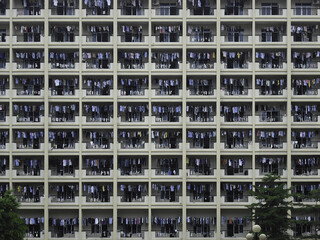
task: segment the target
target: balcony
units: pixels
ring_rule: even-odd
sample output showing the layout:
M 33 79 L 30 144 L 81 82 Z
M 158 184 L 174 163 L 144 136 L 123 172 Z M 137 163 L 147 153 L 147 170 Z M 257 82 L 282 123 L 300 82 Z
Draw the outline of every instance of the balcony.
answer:
M 148 18 L 149 16 L 149 11 L 147 7 L 142 8 L 138 8 L 130 6 L 125 6 L 121 9 L 118 9 L 118 16 L 122 18 L 131 18 L 129 19 L 136 18 Z
M 256 98 L 266 98 L 270 99 L 275 98 L 287 98 L 288 93 L 287 89 L 282 89 L 277 92 L 280 94 L 276 95 L 266 94 L 262 94 L 262 91 L 258 89 L 257 90 L 256 88 L 255 93 Z
M 255 13 L 257 18 L 266 18 L 270 19 L 285 18 L 287 17 L 287 9 L 285 8 L 273 7 L 269 6 L 271 7 L 259 8 L 255 9 Z
M 292 62 L 291 68 L 293 71 L 302 72 L 316 71 L 320 71 L 320 62 L 312 62 L 305 64 L 301 65 L 297 65 L 293 63 Z
M 242 178 L 247 179 L 252 177 L 253 176 L 253 172 L 252 168 L 242 168 L 242 171 L 236 171 L 238 172 L 233 171 L 232 174 L 232 175 L 227 173 L 230 173 L 224 169 L 221 169 L 220 172 L 221 178 Z
M 271 70 L 274 71 L 278 72 L 279 70 L 279 72 L 284 71 L 282 72 L 287 71 L 287 63 L 283 62 L 280 62 L 278 66 L 279 67 L 274 67 L 273 68 L 272 63 L 264 63 L 266 64 L 257 63 L 256 61 L 255 66 L 256 71 L 265 71 L 270 72 Z
M 291 14 L 293 18 L 307 18 L 314 19 L 315 16 L 320 16 L 320 9 L 318 7 L 306 6 L 302 6 L 300 7 L 292 8 L 291 10 Z
M 215 17 L 217 13 L 216 12 L 216 8 L 214 7 L 202 7 L 197 8 L 193 7 L 193 8 L 190 9 L 189 7 L 187 10 L 187 18 L 210 18 Z
M 267 144 L 257 143 L 256 141 L 255 146 L 255 150 L 258 151 L 270 151 L 275 152 L 280 150 L 282 151 L 286 151 L 287 149 L 287 144 L 286 142 L 280 143 Z
M 151 12 L 151 17 L 154 18 L 161 18 L 165 19 L 176 18 L 182 18 L 182 10 L 180 6 L 161 6 L 159 7 L 152 7 Z
M 125 66 L 124 64 L 120 63 L 118 63 L 118 69 L 122 71 L 136 72 L 143 71 L 141 72 L 146 71 L 150 70 L 149 69 L 149 63 L 143 63 L 139 64 L 133 63 L 129 65 L 131 66 Z
M 229 71 L 233 72 L 246 71 L 252 71 L 253 64 L 251 62 L 245 61 L 241 66 L 238 62 L 234 62 L 233 66 L 232 67 L 232 68 L 227 65 L 229 64 L 222 62 L 221 65 L 221 70 L 225 72 Z
M 12 15 L 13 17 L 26 18 L 44 18 L 44 14 L 45 10 L 38 7 L 31 7 L 27 8 L 16 8 L 12 9 Z M 9 10 L 6 10 L 6 16 L 8 14 Z
M 151 150 L 154 151 L 168 152 L 175 151 L 182 151 L 182 143 L 178 143 L 176 148 L 172 148 L 171 145 L 166 145 L 164 146 L 158 143 L 152 143 L 151 146 Z
M 251 141 L 246 140 L 241 143 L 235 143 L 234 145 L 232 144 L 230 148 L 226 143 L 220 143 L 220 147 L 221 151 L 236 151 L 234 152 L 241 151 L 252 151 L 252 141 Z
M 167 72 L 171 72 L 182 71 L 182 64 L 183 63 L 179 62 L 173 65 L 170 63 L 171 64 L 163 63 L 151 63 L 151 69 L 152 71 Z
M 24 151 L 28 152 L 41 151 L 41 152 L 44 151 L 44 143 L 40 143 L 39 146 L 40 147 L 35 149 L 32 147 L 26 147 L 21 143 L 12 143 L 12 150 L 15 151 Z
M 283 45 L 287 43 L 287 36 L 282 36 L 282 35 L 275 39 L 274 39 L 270 36 L 269 38 L 265 37 L 267 38 L 263 41 L 262 35 L 257 35 L 259 36 L 255 36 L 255 43 L 258 45 L 264 46 L 269 45 L 267 46 L 272 45 L 274 45 L 283 44 Z
M 104 17 L 113 18 L 114 14 L 114 10 L 112 9 L 108 9 L 108 11 L 104 13 L 106 14 L 97 15 L 99 14 L 94 14 L 94 13 L 93 9 L 85 8 L 87 9 L 82 9 L 82 17 L 89 18 L 95 18 L 100 19 L 101 17 L 106 18 Z
M 125 121 L 124 117 L 118 117 L 118 119 L 117 123 L 120 125 L 130 125 L 132 126 L 141 125 L 145 126 L 148 125 L 149 121 L 149 117 L 147 116 L 142 116 L 142 121 Z
M 234 18 L 234 16 L 237 16 L 237 18 L 252 18 L 252 14 L 253 10 L 250 8 L 245 8 L 235 7 L 229 6 L 231 7 L 226 6 L 226 9 L 221 9 L 220 12 L 222 18 L 228 18 L 226 17 Z

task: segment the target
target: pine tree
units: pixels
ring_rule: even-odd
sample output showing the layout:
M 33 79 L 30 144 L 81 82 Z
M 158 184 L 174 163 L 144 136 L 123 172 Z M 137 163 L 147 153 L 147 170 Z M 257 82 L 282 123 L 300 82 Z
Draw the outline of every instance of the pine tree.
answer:
M 261 226 L 261 232 L 267 235 L 267 240 L 286 240 L 291 238 L 287 231 L 292 227 L 292 221 L 289 217 L 289 210 L 292 210 L 293 206 L 293 202 L 290 200 L 292 196 L 289 189 L 285 188 L 286 182 L 279 182 L 281 176 L 273 174 L 268 174 L 263 178 L 262 183 L 258 183 L 252 187 L 254 191 L 250 191 L 250 194 L 255 198 L 255 202 L 247 207 L 252 211 L 252 215 L 250 219 Z
M 0 239 L 7 240 L 23 240 L 27 231 L 27 227 L 23 219 L 21 219 L 18 213 L 17 214 L 19 205 L 16 198 L 12 195 L 11 191 L 8 191 L 4 194 L 3 198 L 0 198 Z
M 295 211 L 295 212 L 301 216 L 308 216 L 311 218 L 307 219 L 297 219 L 296 222 L 295 228 L 293 229 L 296 234 L 295 239 L 308 239 L 319 240 L 320 238 L 320 204 L 319 206 L 320 200 L 320 188 L 309 191 L 309 194 L 305 195 L 300 194 L 296 194 L 295 197 L 301 200 L 305 203 L 301 203 L 301 207 Z M 303 235 L 301 234 L 301 228 L 308 229 L 306 230 L 310 233 Z

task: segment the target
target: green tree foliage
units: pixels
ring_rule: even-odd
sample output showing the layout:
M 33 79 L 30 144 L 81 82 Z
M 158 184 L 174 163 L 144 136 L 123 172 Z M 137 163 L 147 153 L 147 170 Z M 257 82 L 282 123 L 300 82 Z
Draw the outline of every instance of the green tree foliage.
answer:
M 262 183 L 257 183 L 253 188 L 254 191 L 250 191 L 250 193 L 254 198 L 254 203 L 247 207 L 252 211 L 251 220 L 260 225 L 262 230 L 260 231 L 267 235 L 267 240 L 286 240 L 291 238 L 287 231 L 292 227 L 292 221 L 289 217 L 289 210 L 293 209 L 293 204 L 290 199 L 292 196 L 289 189 L 285 188 L 285 182 L 279 182 L 281 176 L 273 174 L 268 174 L 263 178 Z
M 23 219 L 21 219 L 18 213 L 17 213 L 19 205 L 19 204 L 16 199 L 9 190 L 4 194 L 4 198 L 0 198 L 0 239 L 3 240 L 23 240 L 25 236 L 27 229 L 27 227 Z

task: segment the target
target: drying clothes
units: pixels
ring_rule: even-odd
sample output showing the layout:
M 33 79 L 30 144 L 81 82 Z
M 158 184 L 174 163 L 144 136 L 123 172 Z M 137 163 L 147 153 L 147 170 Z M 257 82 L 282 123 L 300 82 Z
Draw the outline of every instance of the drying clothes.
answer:
M 100 95 L 98 96 L 105 95 L 110 95 L 110 91 L 112 87 L 112 79 L 85 79 L 83 80 L 84 86 L 85 89 L 86 87 L 86 95 Z
M 179 143 L 181 140 L 182 132 L 179 130 L 168 131 L 164 130 L 159 130 L 161 131 L 156 130 L 152 130 L 151 133 L 152 137 L 151 135 L 152 140 L 155 145 L 156 148 L 165 148 L 174 149 L 179 147 Z
M 42 25 L 15 25 L 15 27 L 14 27 L 16 31 L 20 31 L 22 39 L 20 41 L 19 35 L 17 40 L 20 42 L 21 41 L 26 42 L 40 42 L 41 38 L 41 36 L 43 36 L 44 29 Z
M 145 90 L 148 86 L 148 77 L 140 78 L 122 78 L 122 76 L 119 80 L 118 89 L 120 89 L 121 93 L 120 91 L 121 96 L 144 95 Z
M 108 156 L 104 158 L 87 158 L 85 159 L 87 172 L 87 175 L 110 175 L 110 172 L 113 168 L 113 158 Z
M 77 184 L 50 184 L 49 189 L 49 197 L 50 197 L 52 202 L 63 202 L 65 201 L 70 202 L 74 202 L 75 200 L 76 194 L 78 194 L 79 189 L 79 185 Z
M 15 131 L 14 132 L 15 140 L 17 144 L 17 148 L 20 149 L 40 149 L 40 143 L 43 142 L 44 132 L 42 131 L 33 131 L 35 132 L 29 131 L 23 131 L 17 130 Z
M 123 122 L 143 122 L 148 114 L 148 105 L 146 104 L 143 104 L 139 105 L 119 105 L 119 114 Z
M 86 68 L 89 69 L 110 69 L 110 64 L 112 60 L 112 53 L 110 52 L 83 52 L 82 55 L 82 62 L 86 63 Z
M 257 130 L 256 133 L 257 136 L 260 141 L 259 142 L 259 147 L 261 148 L 265 148 L 278 149 L 283 148 L 283 144 L 285 141 L 286 131 L 282 130 L 277 130 L 279 131 L 273 130 L 271 131 Z
M 181 89 L 181 80 L 179 79 L 160 79 L 156 78 L 154 81 L 156 86 L 156 95 L 179 95 L 179 89 Z
M 214 201 L 214 197 L 212 194 L 214 188 L 213 184 L 199 184 L 194 183 L 192 184 L 188 183 L 187 186 L 187 191 L 191 193 L 192 197 L 192 201 L 197 202 L 201 201 L 202 202 L 212 202 Z
M 145 68 L 145 64 L 148 60 L 148 52 L 127 52 L 119 51 L 118 54 L 118 62 L 122 63 L 121 64 L 121 68 L 126 69 L 143 69 Z
M 304 148 L 317 148 L 318 146 L 318 139 L 317 141 L 318 135 L 318 131 L 314 131 L 308 130 L 310 131 L 296 130 L 292 130 L 292 140 L 293 148 L 299 149 L 299 148 L 303 149 Z
M 44 78 L 42 77 L 31 77 L 33 78 L 25 77 L 15 77 L 14 80 L 15 87 L 16 86 L 20 88 L 17 90 L 17 94 L 20 95 L 40 95 L 42 89 L 43 91 L 44 87 Z M 21 86 L 21 91 L 20 89 Z
M 249 65 L 248 65 L 251 58 L 251 51 L 232 52 L 233 51 L 221 51 L 221 56 L 222 64 L 223 64 L 225 68 L 230 69 L 228 68 L 232 69 L 237 68 L 244 69 L 248 68 Z
M 121 15 L 143 15 L 144 13 L 143 11 L 145 7 L 144 5 L 144 1 L 142 0 L 121 0 L 120 3 Z
M 63 238 L 66 234 L 69 238 L 70 236 L 70 234 L 74 236 L 75 232 L 75 228 L 78 227 L 79 223 L 79 218 L 75 217 L 73 218 L 49 218 L 49 228 L 55 238 Z
M 118 141 L 123 149 L 131 149 L 135 148 L 140 149 L 145 147 L 145 143 L 148 142 L 148 131 L 144 130 L 128 131 L 119 130 L 118 133 Z
M 278 26 L 270 26 L 261 28 L 261 36 L 260 41 L 263 42 L 281 42 L 283 38 L 283 34 L 284 36 L 286 32 L 285 25 L 282 25 Z
M 226 234 L 225 232 L 226 237 L 234 237 L 235 234 L 243 233 L 244 231 L 244 227 L 248 224 L 250 223 L 248 218 L 244 217 L 228 217 L 222 216 L 221 219 L 222 226 L 225 227 L 226 225 L 226 230 L 224 227 Z
M 154 25 L 153 30 L 153 32 L 156 37 L 157 42 L 179 42 L 179 36 L 181 36 L 182 32 L 182 26 L 180 25 L 168 25 L 164 26 L 158 25 Z
M 17 185 L 15 188 L 15 192 L 19 202 L 33 202 L 35 203 L 40 202 L 40 197 L 43 197 L 44 195 L 44 186 L 42 185 L 26 184 L 28 185 Z
M 78 5 L 76 0 L 52 0 L 51 6 L 51 10 L 53 15 L 75 15 L 75 11 L 77 7 L 78 9 Z
M 248 148 L 248 145 L 252 136 L 252 130 L 245 130 L 239 131 L 241 130 L 236 131 L 228 130 L 222 130 L 221 133 L 221 137 L 226 137 L 225 146 L 225 148 L 228 148 L 232 149 L 237 148 Z
M 284 51 L 278 51 L 276 52 L 256 52 L 255 54 L 257 62 L 259 62 L 259 67 L 263 69 L 270 68 L 270 69 L 275 68 L 282 69 L 283 67 L 283 63 L 285 63 L 286 59 L 286 52 Z
M 243 201 L 249 201 L 247 200 L 248 196 L 244 193 L 247 192 L 248 190 L 252 190 L 252 185 L 250 184 L 245 183 L 241 184 L 226 183 L 222 183 L 221 186 L 222 190 L 224 193 L 226 202 Z
M 78 86 L 78 78 L 68 79 L 59 79 L 55 78 L 57 79 L 49 79 L 49 90 L 51 90 L 51 95 L 64 95 L 66 96 L 71 95 L 75 95 L 75 91 Z
M 6 90 L 8 89 L 8 85 L 9 79 L 7 77 L 3 77 L 1 78 L 0 79 L 0 96 L 6 95 Z
M 210 175 L 212 174 L 211 169 L 210 159 L 204 158 L 188 158 L 187 156 L 186 162 L 189 169 L 190 167 L 190 171 L 191 175 Z
M 120 236 L 125 238 L 129 238 L 134 237 L 141 238 L 142 236 L 142 225 L 147 224 L 148 224 L 148 218 L 146 217 L 134 217 L 136 218 L 128 217 L 118 217 L 117 220 L 118 226 L 121 226 L 121 231 Z
M 153 51 L 151 55 L 152 61 L 155 65 L 156 69 L 178 69 L 179 67 L 179 62 L 181 61 L 182 57 L 181 53 L 179 52 L 173 52 L 169 53 L 163 52 L 155 52 Z
M 158 122 L 178 122 L 179 120 L 179 118 L 182 114 L 182 106 L 180 105 L 175 106 L 159 105 L 153 105 L 152 108 L 152 115 L 155 116 L 155 121 Z
M 112 184 L 105 184 L 107 185 L 101 184 L 83 184 L 83 195 L 86 196 L 86 201 L 89 202 L 110 202 L 110 196 L 112 196 Z
M 54 122 L 74 122 L 75 120 L 75 116 L 78 111 L 78 105 L 74 104 L 65 105 L 59 104 L 51 104 L 50 107 L 49 112 L 51 117 L 51 121 Z
M 91 225 L 91 234 L 99 234 L 101 238 L 106 238 L 111 236 L 112 225 L 113 223 L 113 219 L 112 217 L 100 218 L 90 217 L 88 218 L 82 218 L 82 226 L 87 226 Z
M 251 105 L 241 105 L 235 104 L 231 106 L 232 105 L 226 105 L 222 104 L 220 107 L 220 112 L 222 117 L 223 116 L 224 117 L 224 121 L 229 122 L 248 122 L 248 117 L 252 115 L 252 112 Z
M 190 37 L 190 41 L 193 42 L 213 42 L 213 36 L 214 32 L 212 28 L 212 26 L 204 25 L 188 25 L 187 33 Z
M 124 202 L 142 202 L 144 201 L 144 197 L 147 195 L 148 191 L 147 185 L 145 184 L 121 184 L 120 187 L 120 191 L 124 193 L 123 194 L 121 197 L 121 201 Z
M 9 168 L 8 157 L 1 157 L 0 160 L 0 175 L 4 175 L 6 174 L 6 170 L 10 169 Z
M 247 0 L 228 0 L 225 6 L 225 15 L 245 15 L 247 14 L 244 7 Z
M 17 122 L 40 122 L 40 118 L 43 117 L 44 113 L 44 105 L 32 105 L 18 104 L 14 104 L 13 107 L 13 113 L 17 118 Z M 1 108 L 0 106 L 0 110 L 1 112 Z
M 215 52 L 196 52 L 188 51 L 187 55 L 188 59 L 188 61 L 190 64 L 190 68 L 193 69 L 212 69 L 214 68 L 215 56 Z
M 234 174 L 248 175 L 248 171 L 246 170 L 245 172 L 245 164 L 246 160 L 243 158 L 222 158 L 221 161 L 222 165 L 225 169 L 225 174 L 228 175 L 236 175 Z
M 78 131 L 68 130 L 64 131 L 60 130 L 51 131 L 53 130 L 49 131 L 49 141 L 51 144 L 51 149 L 74 149 L 75 147 L 76 140 L 78 139 Z
M 110 122 L 113 117 L 113 105 L 111 104 L 107 105 L 107 103 L 106 103 L 102 105 L 96 105 L 93 103 L 89 103 L 91 104 L 84 104 L 83 107 L 85 115 L 87 115 L 87 122 Z
M 75 63 L 78 62 L 79 62 L 79 52 L 64 52 L 56 51 L 54 52 L 49 52 L 49 63 L 51 64 L 51 68 L 54 69 L 74 69 L 75 67 Z
M 259 156 L 257 159 L 257 160 L 260 164 L 262 173 L 272 173 L 279 174 L 279 172 L 283 169 L 279 168 L 285 164 L 285 157 L 273 157 Z
M 188 78 L 187 83 L 187 88 L 190 93 L 190 95 L 213 95 L 214 93 L 214 91 L 213 80 L 201 79 L 196 79 Z
M 6 148 L 6 144 L 9 140 L 9 131 L 5 130 L 0 130 L 0 149 L 4 149 Z
M 157 164 L 156 175 L 178 175 L 179 173 L 179 163 L 178 158 L 159 158 L 155 161 L 157 161 Z
M 75 40 L 75 31 L 77 28 L 77 26 L 68 26 L 70 25 L 65 26 L 53 25 L 50 27 L 51 37 L 51 41 L 56 42 L 74 42 Z
M 169 185 L 163 184 L 158 184 L 154 183 L 152 184 L 153 194 L 151 194 L 156 196 L 156 202 L 164 202 L 162 201 L 169 202 L 179 202 L 179 196 L 181 196 L 181 193 L 180 188 L 181 190 L 181 185 L 179 184 L 167 184 Z
M 302 68 L 304 69 L 317 68 L 320 61 L 320 51 L 306 52 L 297 52 L 293 51 L 292 54 L 292 59 L 294 66 L 294 68 Z
M 314 40 L 316 40 L 316 37 L 319 33 L 319 25 L 317 24 L 315 25 L 293 25 L 291 27 L 291 32 L 293 36 L 293 40 L 296 42 L 311 42 Z M 316 32 L 317 34 L 317 35 L 315 34 Z
M 88 25 L 87 27 L 87 31 L 91 34 L 86 37 L 87 42 L 110 42 L 110 35 L 111 37 L 113 33 L 113 29 L 112 25 Z
M 28 237 L 33 238 L 40 238 L 40 235 L 41 233 L 44 229 L 44 217 L 27 217 L 29 218 L 24 218 L 24 221 L 27 226 L 28 229 L 26 235 L 27 239 Z
M 211 131 L 192 131 L 188 130 L 187 133 L 187 142 L 190 143 L 190 147 L 193 148 L 203 148 L 205 149 L 210 148 L 214 148 L 214 145 L 216 136 L 216 132 L 215 130 Z
M 318 89 L 320 88 L 319 83 L 320 85 L 320 78 L 316 78 L 312 79 L 293 79 L 292 82 L 292 86 L 294 95 L 317 95 L 318 93 Z
M 90 141 L 86 144 L 86 148 L 89 149 L 110 149 L 111 144 L 113 140 L 113 131 L 102 130 L 90 131 L 85 130 L 84 132 L 84 136 Z
M 294 174 L 297 175 L 316 175 L 318 174 L 318 170 L 320 167 L 320 158 L 316 156 L 309 156 L 307 157 L 300 157 L 294 158 Z
M 287 86 L 286 79 L 263 79 L 257 78 L 256 81 L 256 85 L 259 89 L 260 96 L 261 95 L 281 95 L 283 94 L 283 90 L 286 89 Z
M 85 0 L 84 3 L 84 7 L 85 5 L 87 15 L 110 15 L 110 9 L 112 9 L 112 1 L 110 0 Z
M 43 64 L 44 52 L 45 51 L 28 52 L 24 52 L 16 51 L 15 54 L 15 58 L 17 63 L 17 67 L 18 69 L 22 68 L 33 69 L 40 69 L 41 65 L 42 62 Z
M 197 217 L 187 216 L 186 220 L 187 224 L 187 225 L 191 227 L 192 231 L 190 231 L 190 233 L 191 237 L 194 233 L 194 236 L 207 238 L 208 237 L 214 237 L 214 234 L 211 229 L 212 225 L 215 225 L 216 223 L 216 217 Z
M 233 78 L 229 77 L 229 78 L 226 77 L 221 80 L 221 88 L 225 93 L 227 95 L 248 95 L 248 92 L 249 82 L 248 78 Z
M 292 115 L 294 119 L 294 122 L 314 122 L 318 121 L 319 111 L 319 105 L 317 104 L 308 105 L 310 104 L 296 104 L 292 103 L 291 107 Z
M 17 171 L 17 175 L 22 176 L 26 175 L 29 176 L 40 176 L 41 165 L 42 161 L 39 159 L 19 158 L 15 158 L 14 160 L 13 158 L 13 166 Z M 1 161 L 0 164 L 1 166 Z
M 120 31 L 123 33 L 121 37 L 122 37 L 121 41 L 124 42 L 142 42 L 144 41 L 143 30 L 143 26 L 141 25 L 120 25 Z
M 202 0 L 188 0 L 188 9 L 190 9 L 194 16 L 195 15 L 213 15 L 214 13 L 214 7 L 211 5 L 216 3 L 214 2 L 216 1 Z
M 144 174 L 143 170 L 143 166 L 145 166 L 147 161 L 145 157 L 137 158 L 129 158 L 125 157 L 127 158 L 122 158 L 118 159 L 118 169 L 120 169 L 121 173 L 121 175 L 142 175 Z
M 179 230 L 181 223 L 182 225 L 182 219 L 179 215 L 179 217 L 170 217 L 164 218 L 155 216 L 155 217 L 152 218 L 152 225 L 155 225 L 160 226 L 160 231 L 158 232 L 156 232 L 156 237 L 168 238 L 169 237 L 177 237 L 178 235 L 178 228 Z

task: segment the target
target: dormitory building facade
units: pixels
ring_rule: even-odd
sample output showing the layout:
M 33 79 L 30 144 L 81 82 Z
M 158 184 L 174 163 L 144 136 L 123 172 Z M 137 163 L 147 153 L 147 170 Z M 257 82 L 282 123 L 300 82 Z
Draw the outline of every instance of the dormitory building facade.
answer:
M 0 195 L 10 188 L 21 204 L 19 213 L 29 227 L 25 239 L 136 239 L 184 239 L 230 239 L 243 240 L 253 225 L 246 218 L 251 214 L 247 207 L 253 200 L 248 191 L 268 173 L 277 172 L 283 181 L 296 192 L 305 194 L 319 187 L 320 143 L 320 0 L 42 0 L 0 0 Z M 297 236 L 314 233 L 315 229 L 307 225 L 295 228 L 290 234 Z M 293 209 L 291 217 L 312 221 L 319 217 Z

